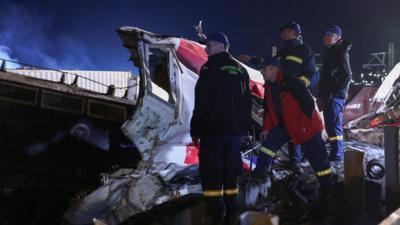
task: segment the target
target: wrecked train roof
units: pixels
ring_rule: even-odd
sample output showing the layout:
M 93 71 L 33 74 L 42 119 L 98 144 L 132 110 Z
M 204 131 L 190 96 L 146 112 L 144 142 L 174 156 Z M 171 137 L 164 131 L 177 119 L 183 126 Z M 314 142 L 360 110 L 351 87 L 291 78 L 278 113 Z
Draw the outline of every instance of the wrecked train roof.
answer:
M 123 41 L 123 45 L 130 50 L 133 55 L 132 57 L 135 58 L 136 56 L 135 49 L 138 49 L 137 42 L 138 38 L 142 38 L 146 39 L 148 37 L 153 39 L 157 39 L 159 44 L 168 44 L 173 45 L 177 56 L 180 62 L 186 67 L 198 75 L 203 64 L 207 61 L 208 57 L 205 51 L 205 46 L 197 42 L 189 40 L 168 35 L 159 35 L 134 27 L 124 26 L 117 30 L 117 31 Z M 250 84 L 251 90 L 253 95 L 263 99 L 264 93 L 264 80 L 261 74 L 258 70 L 253 69 L 238 61 L 247 71 L 249 75 L 250 79 Z

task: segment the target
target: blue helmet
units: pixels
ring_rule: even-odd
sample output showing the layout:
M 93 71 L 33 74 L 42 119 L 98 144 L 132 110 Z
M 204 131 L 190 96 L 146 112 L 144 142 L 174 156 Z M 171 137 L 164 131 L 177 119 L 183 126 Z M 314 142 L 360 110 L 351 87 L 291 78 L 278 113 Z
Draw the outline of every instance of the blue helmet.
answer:
M 322 32 L 324 36 L 330 36 L 334 34 L 337 34 L 338 36 L 342 36 L 342 31 L 340 27 L 336 25 L 333 25 L 329 27 Z
M 210 41 L 214 41 L 224 44 L 225 47 L 229 47 L 230 44 L 229 41 L 228 37 L 222 32 L 215 32 L 217 33 L 213 33 L 207 37 L 207 42 Z
M 290 29 L 294 31 L 295 31 L 296 34 L 299 35 L 301 34 L 301 29 L 300 25 L 296 22 L 295 21 L 291 21 L 285 24 L 281 27 L 280 26 L 279 30 L 282 31 L 286 29 Z

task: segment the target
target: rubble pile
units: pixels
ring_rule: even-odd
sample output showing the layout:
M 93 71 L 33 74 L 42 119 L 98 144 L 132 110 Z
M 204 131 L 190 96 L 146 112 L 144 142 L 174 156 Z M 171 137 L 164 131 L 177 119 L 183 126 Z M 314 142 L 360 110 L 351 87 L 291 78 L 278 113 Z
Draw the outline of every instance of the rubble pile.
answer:
M 310 164 L 306 161 L 300 163 L 300 171 L 294 171 L 288 167 L 286 149 L 282 149 L 278 154 L 271 175 L 271 179 L 264 182 L 260 181 L 251 181 L 251 178 L 244 179 L 242 188 L 245 193 L 242 196 L 241 200 L 246 208 L 269 214 L 278 215 L 280 219 L 280 224 L 312 224 L 319 221 L 323 224 L 335 223 L 339 224 L 344 221 L 345 212 L 342 211 L 345 203 L 344 196 L 344 167 L 343 163 L 331 163 L 337 177 L 337 183 L 331 194 L 330 200 L 319 205 L 320 209 L 314 209 L 317 203 L 318 183 Z M 349 141 L 345 143 L 345 151 L 352 149 L 364 152 L 364 161 L 366 185 L 367 201 L 367 211 L 369 220 L 376 222 L 382 219 L 381 214 L 381 200 L 384 195 L 384 150 L 377 146 L 357 141 Z M 253 196 L 258 192 L 257 197 Z

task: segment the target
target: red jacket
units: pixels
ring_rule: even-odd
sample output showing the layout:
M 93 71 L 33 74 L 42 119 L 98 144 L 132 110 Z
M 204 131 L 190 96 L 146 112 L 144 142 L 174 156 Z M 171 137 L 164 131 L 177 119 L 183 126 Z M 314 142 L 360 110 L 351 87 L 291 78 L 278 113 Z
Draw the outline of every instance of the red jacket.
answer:
M 277 110 L 274 105 L 273 96 L 271 92 L 271 88 L 267 83 L 265 90 L 266 105 L 264 110 L 266 110 L 263 126 L 263 131 L 269 131 L 273 128 L 282 125 L 286 128 L 294 144 L 301 144 L 309 140 L 318 133 L 322 131 L 324 127 L 322 120 L 319 114 L 315 109 L 315 105 L 313 97 L 303 83 L 295 77 L 285 77 L 279 72 L 277 79 L 278 93 L 280 106 L 280 110 Z M 280 111 L 280 115 L 276 114 Z

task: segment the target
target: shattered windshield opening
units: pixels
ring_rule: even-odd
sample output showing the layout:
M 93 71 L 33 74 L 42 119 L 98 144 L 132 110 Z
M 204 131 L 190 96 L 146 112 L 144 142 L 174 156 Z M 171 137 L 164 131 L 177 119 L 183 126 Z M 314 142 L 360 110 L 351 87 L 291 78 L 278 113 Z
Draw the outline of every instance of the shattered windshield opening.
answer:
M 150 77 L 152 85 L 152 93 L 171 104 L 175 104 L 175 99 L 173 98 L 171 86 L 170 82 L 169 63 L 169 54 L 168 50 L 164 49 L 156 48 L 149 48 L 149 63 Z

